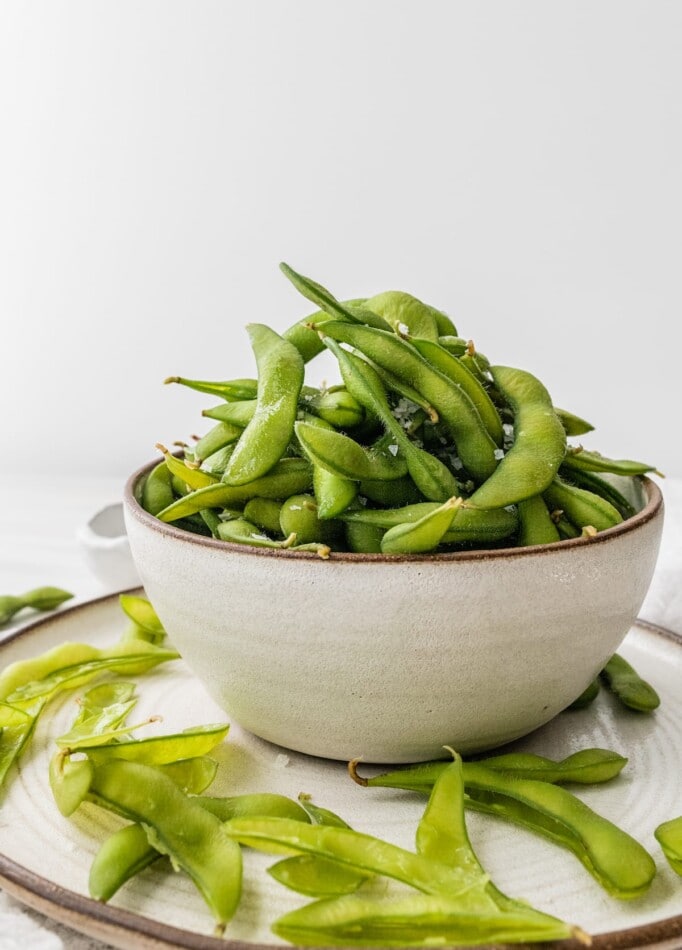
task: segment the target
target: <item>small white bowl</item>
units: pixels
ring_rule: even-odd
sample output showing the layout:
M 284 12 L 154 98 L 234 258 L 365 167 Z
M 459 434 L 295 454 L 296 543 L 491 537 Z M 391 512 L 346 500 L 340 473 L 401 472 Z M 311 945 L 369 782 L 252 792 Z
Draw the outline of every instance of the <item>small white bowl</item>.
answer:
M 126 531 L 122 503 L 108 505 L 95 513 L 76 533 L 88 566 L 100 583 L 109 589 L 120 589 L 138 586 L 140 581 L 132 556 Z
M 300 552 L 252 548 L 192 534 L 152 517 L 135 501 L 135 491 L 151 469 L 150 465 L 130 478 L 125 493 L 125 516 L 132 552 L 143 584 L 175 646 L 226 713 L 255 734 L 290 749 L 333 759 L 363 758 L 376 763 L 412 762 L 441 757 L 446 744 L 465 754 L 498 746 L 528 733 L 553 718 L 587 687 L 622 641 L 636 617 L 653 575 L 663 522 L 663 499 L 656 484 L 642 479 L 637 515 L 591 539 L 569 540 L 541 546 L 410 556 L 334 554 L 327 560 Z

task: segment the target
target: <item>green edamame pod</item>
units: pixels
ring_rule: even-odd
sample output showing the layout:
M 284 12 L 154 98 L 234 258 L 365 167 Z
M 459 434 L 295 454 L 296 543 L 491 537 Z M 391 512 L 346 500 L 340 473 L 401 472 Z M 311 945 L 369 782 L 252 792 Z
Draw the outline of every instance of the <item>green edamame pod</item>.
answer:
M 594 426 L 590 423 L 578 416 L 565 410 L 555 407 L 555 411 L 562 424 L 567 435 L 572 437 L 582 435 L 594 430 Z
M 648 682 L 641 678 L 635 669 L 620 655 L 616 653 L 609 660 L 601 673 L 601 678 L 608 688 L 620 701 L 624 705 L 631 709 L 646 713 L 654 711 L 660 704 L 660 698 L 657 692 Z
M 305 854 L 285 858 L 268 868 L 268 874 L 277 881 L 290 889 L 307 896 L 321 898 L 346 894 L 354 892 L 367 880 L 372 876 L 341 865 L 335 862 L 310 854 Z
M 258 381 L 257 404 L 253 417 L 243 431 L 225 472 L 224 479 L 226 483 L 235 486 L 244 485 L 266 474 L 281 459 L 292 437 L 304 374 L 303 358 L 295 347 L 264 324 L 251 324 L 247 326 L 258 368 Z
M 623 520 L 619 511 L 608 501 L 590 491 L 571 485 L 555 476 L 551 483 L 543 492 L 544 498 L 551 510 L 560 509 L 572 524 L 580 528 L 591 525 L 598 531 L 605 530 L 618 524 Z
M 281 502 L 274 499 L 262 498 L 258 497 L 248 501 L 244 508 L 243 517 L 246 521 L 274 535 L 280 535 L 280 518 Z
M 155 516 L 175 500 L 172 484 L 172 477 L 164 460 L 154 467 L 144 481 L 140 502 L 145 511 Z
M 464 358 L 458 359 L 436 342 L 426 340 L 412 339 L 411 342 L 415 348 L 428 362 L 465 391 L 473 403 L 492 438 L 498 446 L 502 446 L 504 438 L 502 423 L 498 412 L 489 395 L 477 377 L 464 362 Z
M 462 498 L 451 498 L 443 504 L 417 521 L 395 526 L 386 531 L 381 542 L 382 553 L 389 554 L 422 553 L 433 550 L 439 545 L 451 525 L 456 513 L 462 502 Z
M 308 461 L 300 458 L 283 458 L 266 474 L 245 485 L 235 486 L 221 483 L 197 490 L 177 500 L 157 515 L 161 521 L 172 522 L 184 518 L 205 508 L 214 508 L 237 507 L 255 497 L 278 498 L 287 497 L 298 492 L 305 491 L 312 487 L 312 467 Z
M 227 521 L 221 522 L 216 529 L 217 537 L 224 541 L 244 544 L 255 547 L 280 549 L 289 548 L 296 542 L 296 536 L 292 534 L 282 540 L 275 540 L 264 534 L 259 527 L 243 518 L 236 518 Z
M 407 466 L 404 459 L 387 452 L 362 446 L 349 437 L 332 429 L 328 430 L 302 422 L 295 422 L 296 435 L 303 449 L 312 462 L 344 478 L 355 480 L 367 479 L 376 480 L 390 480 L 400 478 L 406 474 Z
M 318 283 L 296 272 L 283 261 L 280 265 L 280 269 L 298 291 L 307 299 L 318 306 L 324 313 L 341 321 L 360 322 L 373 326 L 387 327 L 386 322 L 372 311 L 367 309 L 364 305 L 354 305 L 344 304 L 336 299 L 327 289 Z
M 164 379 L 164 384 L 176 383 L 200 392 L 220 397 L 228 401 L 256 398 L 258 385 L 256 379 L 238 379 L 220 382 L 216 382 L 195 380 L 177 376 L 171 376 Z
M 371 366 L 360 358 L 342 349 L 334 339 L 323 337 L 325 344 L 336 356 L 346 387 L 362 406 L 379 418 L 390 436 L 387 447 L 394 454 L 400 451 L 405 460 L 409 474 L 423 495 L 433 501 L 442 502 L 457 492 L 459 486 L 454 476 L 439 459 L 420 448 L 411 441 L 392 412 L 380 378 Z
M 350 551 L 356 553 L 382 553 L 381 543 L 386 529 L 365 522 L 357 521 L 351 521 L 346 523 L 345 528 L 345 534 L 346 542 Z
M 565 459 L 559 470 L 559 476 L 562 480 L 570 482 L 599 496 L 612 504 L 619 512 L 623 518 L 628 518 L 636 514 L 636 509 L 633 505 L 612 482 L 605 477 L 595 472 L 573 468 Z
M 559 784 L 573 783 L 580 784 L 595 784 L 609 781 L 619 775 L 628 760 L 617 752 L 596 748 L 587 748 L 558 761 L 533 753 L 508 753 L 485 757 L 473 763 L 463 762 L 463 771 L 465 788 L 469 766 L 482 766 L 489 770 L 503 772 L 512 777 Z M 349 763 L 349 774 L 359 785 L 398 788 L 429 794 L 435 782 L 450 763 L 440 760 L 428 762 L 367 778 L 360 776 L 357 771 L 358 760 Z
M 646 850 L 626 833 L 593 811 L 581 801 L 559 786 L 543 782 L 515 778 L 511 780 L 503 774 L 470 763 L 466 785 L 469 807 L 518 823 L 571 850 L 597 881 L 612 895 L 621 899 L 630 899 L 640 896 L 648 889 L 655 873 L 655 864 Z
M 316 333 L 311 329 L 311 325 L 317 325 L 331 318 L 324 310 L 317 311 L 301 319 L 284 331 L 283 337 L 295 346 L 306 363 L 322 352 L 324 348 Z M 364 298 L 341 301 L 341 307 L 349 309 L 352 314 L 355 308 L 361 308 L 365 302 Z M 342 318 L 338 314 L 337 319 Z
M 129 880 L 161 857 L 160 853 L 150 845 L 146 832 L 141 824 L 133 823 L 119 829 L 107 838 L 100 847 L 90 867 L 88 885 L 90 896 L 96 900 L 106 902 Z
M 238 441 L 242 435 L 244 430 L 237 426 L 228 423 L 218 422 L 204 435 L 197 442 L 194 447 L 194 459 L 198 464 L 221 449 Z M 184 478 L 184 471 L 182 477 Z
M 307 494 L 297 494 L 285 500 L 280 508 L 280 529 L 282 534 L 287 537 L 294 533 L 296 545 L 309 543 L 315 541 L 324 543 L 333 540 L 335 533 L 334 526 L 329 522 L 321 521 L 318 515 L 317 503 L 313 495 Z
M 343 389 L 323 392 L 306 402 L 306 409 L 315 414 L 336 428 L 344 429 L 353 428 L 365 422 L 365 413 L 362 406 L 348 391 Z
M 257 405 L 257 399 L 250 399 L 232 402 L 225 402 L 218 405 L 202 411 L 202 416 L 221 422 L 238 427 L 242 429 L 246 427 L 253 417 L 255 413 Z
M 69 755 L 62 752 L 56 752 L 51 758 L 49 768 L 49 781 L 55 802 L 61 814 L 67 817 L 73 813 L 85 799 L 89 791 L 94 771 L 92 764 L 88 759 L 72 760 Z
M 519 525 L 518 544 L 524 546 L 553 543 L 560 540 L 559 532 L 541 495 L 537 495 L 518 502 L 517 506 Z
M 566 438 L 564 430 L 554 411 L 549 394 L 543 384 L 531 374 L 518 369 L 498 366 L 492 368 L 494 382 L 514 412 L 514 443 L 502 460 L 494 473 L 472 495 L 468 502 L 474 507 L 487 508 L 504 507 L 542 493 L 551 483 L 564 457 L 566 449 Z
M 221 479 L 225 471 L 235 449 L 236 443 L 232 443 L 225 446 L 206 458 L 202 460 L 200 467 L 202 471 Z
M 655 466 L 627 459 L 610 459 L 596 452 L 589 452 L 580 447 L 569 449 L 563 463 L 569 468 L 591 472 L 598 472 L 630 476 L 642 475 L 653 472 L 659 474 Z
M 497 462 L 495 457 L 496 445 L 487 431 L 477 410 L 469 397 L 461 388 L 428 363 L 411 344 L 388 332 L 364 326 L 344 324 L 332 321 L 324 325 L 324 335 L 341 343 L 345 343 L 358 350 L 376 365 L 391 372 L 419 391 L 435 409 L 452 434 L 460 457 L 467 471 L 478 481 L 486 480 L 495 469 Z
M 240 899 L 242 866 L 240 850 L 225 832 L 222 823 L 193 800 L 182 793 L 172 780 L 158 770 L 136 762 L 111 761 L 94 769 L 92 790 L 99 799 L 121 808 L 145 826 L 149 842 L 160 852 L 169 856 L 174 865 L 181 868 L 189 874 L 211 910 L 220 932 L 235 912 Z
M 119 598 L 119 604 L 124 613 L 142 629 L 148 636 L 149 642 L 159 644 L 165 639 L 166 632 L 152 604 L 147 598 L 135 595 L 121 594 Z
M 98 742 L 88 745 L 80 745 L 78 751 L 86 754 L 96 767 L 112 760 L 123 760 L 151 765 L 160 765 L 207 755 L 223 741 L 229 730 L 229 725 L 221 723 L 193 727 L 178 733 L 149 737 L 143 739 L 113 740 L 106 743 Z
M 579 710 L 588 707 L 597 697 L 600 691 L 600 680 L 597 676 L 567 708 L 569 710 Z
M 399 479 L 388 481 L 365 479 L 360 480 L 359 487 L 359 495 L 378 505 L 392 508 L 396 508 L 420 502 L 425 499 L 413 481 L 408 475 Z
M 335 519 L 350 506 L 358 495 L 358 482 L 342 477 L 318 465 L 313 465 L 313 489 L 318 509 L 318 518 L 323 519 Z
M 10 595 L 0 596 L 0 626 L 8 622 L 18 612 L 25 607 L 41 612 L 54 610 L 66 601 L 72 598 L 73 594 L 57 587 L 46 586 L 37 588 L 18 596 Z
M 380 316 L 395 332 L 404 337 L 408 336 L 437 341 L 439 332 L 434 309 L 407 293 L 399 291 L 386 291 L 370 298 L 365 302 L 365 307 Z
M 654 832 L 656 838 L 661 846 L 664 855 L 670 866 L 678 875 L 682 875 L 682 817 L 678 817 L 658 825 Z

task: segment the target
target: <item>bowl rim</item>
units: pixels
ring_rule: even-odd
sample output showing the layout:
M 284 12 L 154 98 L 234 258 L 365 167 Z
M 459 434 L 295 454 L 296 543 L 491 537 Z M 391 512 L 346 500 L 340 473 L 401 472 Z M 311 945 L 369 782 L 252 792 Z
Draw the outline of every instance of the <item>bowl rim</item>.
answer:
M 605 543 L 636 530 L 656 517 L 664 508 L 663 495 L 658 485 L 647 476 L 634 476 L 643 486 L 647 499 L 643 508 L 631 517 L 610 528 L 602 530 L 592 537 L 578 537 L 545 544 L 485 549 L 474 549 L 433 554 L 426 553 L 391 555 L 376 553 L 332 552 L 329 557 L 324 559 L 314 552 L 252 546 L 218 539 L 194 533 L 162 521 L 144 510 L 134 494 L 139 481 L 158 465 L 159 459 L 145 464 L 130 475 L 125 484 L 123 496 L 124 507 L 136 521 L 158 534 L 227 554 L 320 562 L 324 560 L 335 563 L 448 563 L 454 561 L 481 561 L 543 555 Z

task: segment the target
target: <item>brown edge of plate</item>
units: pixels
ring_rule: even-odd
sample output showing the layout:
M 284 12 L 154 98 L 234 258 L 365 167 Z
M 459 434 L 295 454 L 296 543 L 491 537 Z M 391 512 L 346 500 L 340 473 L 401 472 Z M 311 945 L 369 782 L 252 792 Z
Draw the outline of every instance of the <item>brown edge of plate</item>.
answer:
M 157 921 L 124 909 L 100 902 L 65 888 L 23 867 L 0 852 L 0 885 L 9 895 L 52 920 L 68 926 L 85 935 L 108 943 L 120 950 L 132 950 L 131 935 L 137 938 L 134 950 L 255 950 L 273 950 L 276 944 L 266 944 L 200 934 Z M 602 950 L 633 950 L 647 947 L 674 950 L 682 945 L 670 942 L 682 936 L 682 914 L 643 925 L 595 935 L 590 946 Z M 72 613 L 116 600 L 120 593 L 136 593 L 141 589 L 137 587 L 90 600 L 59 611 L 23 627 L 0 640 L 0 651 L 5 644 L 28 636 L 37 629 L 54 622 L 67 622 Z M 578 950 L 586 945 L 576 939 L 539 943 L 493 944 L 479 945 L 480 950 L 530 950 L 541 947 L 547 950 Z M 634 624 L 682 647 L 682 636 L 668 629 L 638 618 Z M 442 950 L 457 950 L 458 945 L 443 945 Z M 354 950 L 350 943 L 347 950 Z

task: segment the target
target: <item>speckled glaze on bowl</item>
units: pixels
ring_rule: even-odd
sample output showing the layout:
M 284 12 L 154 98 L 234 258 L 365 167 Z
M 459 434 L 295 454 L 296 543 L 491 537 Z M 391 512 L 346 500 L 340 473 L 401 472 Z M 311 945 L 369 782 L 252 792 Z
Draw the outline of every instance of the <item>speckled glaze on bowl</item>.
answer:
M 193 535 L 148 515 L 136 501 L 136 491 L 151 465 L 130 477 L 124 499 L 127 533 L 139 575 L 176 648 L 226 714 L 257 735 L 287 748 L 318 756 L 381 763 L 415 762 L 442 757 L 444 744 L 464 753 L 489 749 L 524 735 L 550 720 L 581 693 L 620 644 L 635 619 L 652 579 L 662 530 L 663 500 L 654 482 L 642 479 L 637 515 L 589 540 L 577 539 L 542 546 L 402 557 L 337 553 L 327 560 L 306 553 L 252 548 Z

